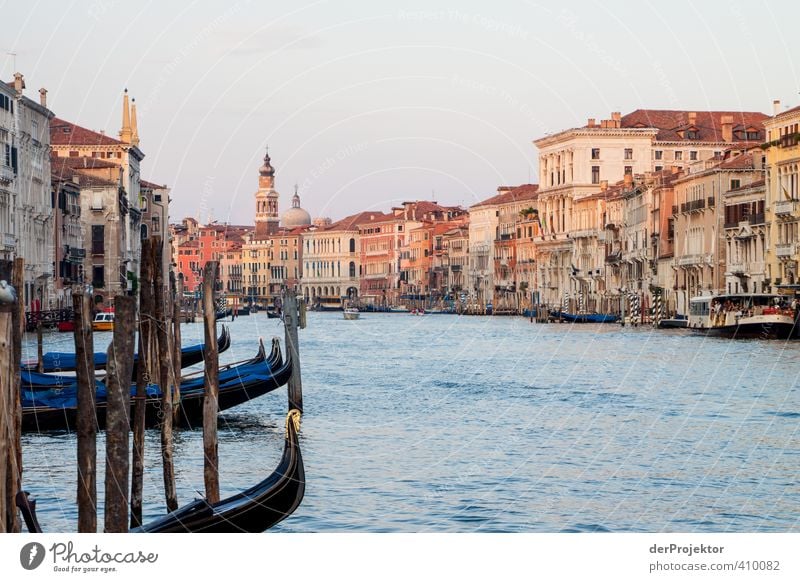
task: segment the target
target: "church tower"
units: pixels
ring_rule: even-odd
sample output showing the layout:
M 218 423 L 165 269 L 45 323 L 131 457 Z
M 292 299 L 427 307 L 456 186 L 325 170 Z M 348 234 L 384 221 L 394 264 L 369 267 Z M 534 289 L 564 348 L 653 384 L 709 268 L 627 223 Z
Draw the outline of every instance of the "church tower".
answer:
M 259 170 L 259 188 L 255 195 L 256 199 L 255 234 L 256 238 L 264 238 L 277 232 L 279 225 L 278 202 L 278 193 L 274 188 L 274 182 L 275 170 L 271 165 L 271 160 L 267 149 L 263 163 Z

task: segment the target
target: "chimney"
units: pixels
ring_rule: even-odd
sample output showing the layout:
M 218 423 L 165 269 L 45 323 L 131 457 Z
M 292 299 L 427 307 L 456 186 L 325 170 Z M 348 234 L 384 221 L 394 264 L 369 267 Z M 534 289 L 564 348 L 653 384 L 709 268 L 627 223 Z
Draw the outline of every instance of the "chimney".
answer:
M 588 118 L 587 127 L 590 128 L 594 128 L 595 126 L 595 122 L 596 122 L 595 118 Z
M 722 115 L 721 118 L 722 140 L 725 142 L 733 142 L 733 116 L 729 115 Z
M 780 108 L 781 104 L 781 100 L 774 100 L 773 103 L 773 115 L 777 115 L 781 112 Z
M 630 174 L 625 174 L 624 177 L 624 185 L 625 189 L 631 189 L 633 186 L 633 176 Z
M 600 188 L 601 192 L 605 192 L 608 188 L 608 181 L 606 180 L 601 180 L 600 183 Z
M 680 166 L 673 165 L 672 167 L 671 165 L 671 172 L 674 176 L 674 174 L 678 174 L 681 170 Z
M 47 92 L 48 92 L 45 88 L 41 88 L 39 91 L 40 95 L 40 103 L 43 107 L 47 108 Z
M 692 126 L 696 125 L 696 121 L 697 113 L 695 112 L 689 112 L 688 115 L 688 124 Z
M 17 96 L 21 96 L 24 88 L 25 88 L 24 77 L 21 73 L 14 73 L 14 88 L 17 94 Z

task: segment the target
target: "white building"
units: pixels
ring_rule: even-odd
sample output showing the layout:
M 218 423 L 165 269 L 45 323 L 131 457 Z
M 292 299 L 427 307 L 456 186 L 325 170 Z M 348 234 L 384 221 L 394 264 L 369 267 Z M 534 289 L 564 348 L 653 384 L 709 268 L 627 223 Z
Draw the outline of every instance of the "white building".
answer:
M 0 147 L 2 151 L 0 162 L 0 228 L 2 237 L 0 254 L 6 261 L 20 256 L 25 259 L 24 281 L 23 300 L 27 310 L 49 308 L 52 295 L 52 267 L 53 261 L 51 228 L 52 212 L 49 149 L 49 124 L 54 115 L 46 106 L 46 90 L 40 90 L 40 104 L 24 96 L 25 82 L 22 74 L 15 73 L 13 83 L 0 83 Z

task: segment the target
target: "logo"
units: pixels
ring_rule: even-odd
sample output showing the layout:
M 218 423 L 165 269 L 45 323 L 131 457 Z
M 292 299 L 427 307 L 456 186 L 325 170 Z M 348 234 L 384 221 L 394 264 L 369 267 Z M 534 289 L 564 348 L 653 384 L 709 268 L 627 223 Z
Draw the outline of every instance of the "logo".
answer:
M 23 568 L 27 570 L 33 570 L 41 565 L 45 557 L 45 549 L 43 545 L 37 542 L 30 542 L 23 546 L 20 552 L 20 562 Z

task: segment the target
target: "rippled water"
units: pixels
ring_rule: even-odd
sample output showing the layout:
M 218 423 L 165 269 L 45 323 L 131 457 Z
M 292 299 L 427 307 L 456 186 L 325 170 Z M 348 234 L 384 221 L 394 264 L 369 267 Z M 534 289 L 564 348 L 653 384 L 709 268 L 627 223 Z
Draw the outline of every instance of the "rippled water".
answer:
M 703 338 L 679 331 L 531 323 L 521 318 L 460 317 L 440 315 L 364 314 L 359 321 L 345 321 L 340 313 L 311 313 L 300 336 L 305 408 L 301 438 L 308 483 L 303 505 L 276 531 L 509 531 L 562 532 L 579 531 L 712 532 L 800 531 L 800 432 L 800 342 L 730 341 Z M 222 495 L 246 488 L 273 470 L 281 454 L 286 393 L 285 388 L 224 413 L 219 427 Z M 40 521 L 47 531 L 75 531 L 75 435 L 63 434 L 24 435 L 25 485 L 39 500 Z M 176 434 L 176 466 L 180 503 L 188 502 L 203 489 L 201 431 L 181 431 Z M 233 345 L 221 362 L 240 360 L 255 354 L 257 338 L 283 334 L 279 322 L 256 314 L 232 322 Z M 163 506 L 157 431 L 149 431 L 145 496 L 147 516 L 159 516 Z M 184 327 L 184 344 L 200 342 L 201 324 Z M 69 336 L 51 334 L 48 347 L 71 341 Z M 111 335 L 96 336 L 98 348 Z M 99 480 L 103 479 L 101 438 Z

